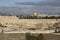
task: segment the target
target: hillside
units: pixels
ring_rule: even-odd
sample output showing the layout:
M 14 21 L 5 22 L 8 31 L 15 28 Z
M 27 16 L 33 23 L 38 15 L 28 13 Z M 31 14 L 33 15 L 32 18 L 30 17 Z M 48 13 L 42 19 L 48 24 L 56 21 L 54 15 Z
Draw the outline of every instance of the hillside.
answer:
M 0 16 L 0 22 L 3 26 L 4 25 L 8 27 L 3 30 L 6 31 L 13 31 L 11 30 L 15 31 L 13 30 L 18 31 L 20 27 L 20 31 L 22 29 L 32 28 L 36 28 L 43 29 L 50 27 L 48 26 L 53 26 L 54 23 L 59 22 L 60 22 L 60 19 L 55 20 L 57 19 L 19 19 L 15 16 Z

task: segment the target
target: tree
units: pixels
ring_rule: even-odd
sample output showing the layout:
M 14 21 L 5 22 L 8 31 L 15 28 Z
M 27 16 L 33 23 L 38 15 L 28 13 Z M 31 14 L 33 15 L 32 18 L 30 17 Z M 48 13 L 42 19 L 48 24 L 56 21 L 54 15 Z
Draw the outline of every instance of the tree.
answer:
M 43 34 L 39 34 L 38 39 L 39 40 L 44 40 L 44 38 Z
M 50 19 L 55 19 L 56 17 L 55 16 L 51 16 Z
M 26 40 L 44 40 L 44 38 L 43 34 L 39 34 L 35 35 L 30 33 L 26 33 Z
M 59 32 L 60 30 L 59 31 L 60 27 L 60 22 L 58 22 L 54 24 L 53 27 L 55 28 L 55 32 Z
M 0 27 L 2 28 L 2 34 L 4 32 L 4 28 L 8 26 L 5 26 L 0 23 Z
M 37 40 L 38 37 L 34 35 L 33 35 L 30 33 L 26 33 L 26 40 Z

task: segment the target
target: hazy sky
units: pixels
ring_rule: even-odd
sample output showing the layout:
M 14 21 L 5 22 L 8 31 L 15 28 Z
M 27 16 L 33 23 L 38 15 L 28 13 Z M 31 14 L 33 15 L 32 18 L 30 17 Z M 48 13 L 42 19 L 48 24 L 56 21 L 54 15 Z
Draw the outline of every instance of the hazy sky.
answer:
M 10 6 L 15 5 L 15 3 L 27 2 L 40 2 L 39 5 L 49 5 L 47 6 L 51 5 L 53 6 L 57 5 L 55 6 L 60 6 L 60 0 L 0 0 L 0 6 Z
M 10 8 L 8 9 L 8 8 L 5 9 L 5 8 L 1 8 L 0 11 L 3 11 L 6 12 L 5 10 L 7 10 L 8 13 L 10 11 L 11 12 L 11 11 L 17 13 L 18 12 L 20 13 L 20 12 L 23 12 L 26 13 L 26 12 L 29 13 L 30 11 L 34 11 L 36 9 L 38 11 L 43 13 L 43 12 L 46 12 L 46 13 L 60 13 L 60 0 L 0 0 L 0 7 L 17 7 L 16 9 L 14 8 L 14 11 L 13 8 Z M 17 8 L 21 11 L 18 11 Z M 24 4 L 20 4 L 20 3 L 24 3 Z M 32 3 L 32 2 L 35 2 L 35 3 Z M 26 5 L 25 2 L 26 2 Z M 16 12 L 17 9 L 17 12 Z M 10 10 L 8 11 L 8 10 Z M 35 4 L 36 3 L 36 4 Z M 19 7 L 19 8 L 18 7 Z M 20 8 L 20 9 L 19 8 Z
M 0 2 L 8 2 L 6 3 L 11 2 L 38 2 L 42 0 L 0 0 Z
M 11 6 L 15 4 L 16 3 L 27 2 L 40 2 L 42 0 L 0 0 L 0 6 L 9 6 L 10 5 Z

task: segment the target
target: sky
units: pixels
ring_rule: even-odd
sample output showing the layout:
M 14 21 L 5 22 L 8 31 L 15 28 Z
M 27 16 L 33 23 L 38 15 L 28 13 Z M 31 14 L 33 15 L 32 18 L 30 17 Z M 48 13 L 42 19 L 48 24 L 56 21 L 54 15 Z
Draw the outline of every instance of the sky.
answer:
M 14 8 L 9 8 L 9 9 L 7 9 L 7 12 L 9 12 L 10 11 L 11 12 L 13 10 L 14 12 L 16 12 L 16 10 L 18 10 L 19 9 L 20 11 L 18 11 L 20 13 L 20 12 L 23 12 L 26 13 L 26 12 L 28 13 L 36 9 L 37 11 L 39 11 L 39 12 L 47 12 L 47 13 L 60 13 L 60 0 L 0 0 L 0 7 L 17 7 L 17 9 Z M 6 12 L 5 10 L 5 8 L 1 8 L 0 11 L 3 11 Z M 23 3 L 23 4 L 20 4 L 20 3 Z M 34 3 L 36 3 L 35 5 Z M 18 8 L 18 7 L 20 7 Z M 8 10 L 10 10 L 8 11 Z M 26 3 L 25 3 L 26 2 Z M 29 3 L 30 2 L 30 3 Z M 33 3 L 32 2 L 33 2 Z M 17 4 L 16 4 L 17 3 Z M 20 8 L 20 9 L 19 8 Z
M 18 3 L 29 2 L 40 2 L 42 0 L 0 0 L 0 6 L 7 6 L 11 5 L 11 6 L 16 4 L 14 3 Z
M 48 6 L 51 6 L 52 5 L 52 6 L 55 6 L 56 5 L 56 6 L 60 6 L 60 0 L 0 0 L 0 6 L 9 6 L 9 5 L 12 6 L 12 5 L 15 5 L 15 3 L 23 3 L 23 2 L 36 2 L 39 3 L 39 5 L 43 6 L 42 5 L 48 5 Z M 40 3 L 39 2 L 40 2 Z M 37 5 L 38 5 L 38 4 Z
M 0 2 L 12 2 L 10 1 L 15 2 L 38 2 L 42 0 L 0 0 Z

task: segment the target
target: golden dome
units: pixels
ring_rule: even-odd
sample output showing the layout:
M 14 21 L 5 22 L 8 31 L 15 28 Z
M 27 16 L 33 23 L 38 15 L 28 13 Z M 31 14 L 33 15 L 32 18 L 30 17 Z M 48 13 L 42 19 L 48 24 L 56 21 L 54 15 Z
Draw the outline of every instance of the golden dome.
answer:
M 34 11 L 36 12 L 33 12 L 33 15 L 36 16 L 38 15 L 38 12 Z

